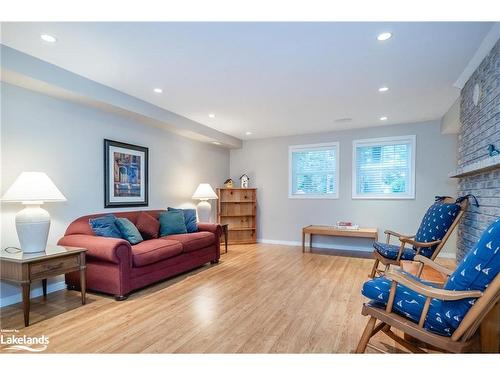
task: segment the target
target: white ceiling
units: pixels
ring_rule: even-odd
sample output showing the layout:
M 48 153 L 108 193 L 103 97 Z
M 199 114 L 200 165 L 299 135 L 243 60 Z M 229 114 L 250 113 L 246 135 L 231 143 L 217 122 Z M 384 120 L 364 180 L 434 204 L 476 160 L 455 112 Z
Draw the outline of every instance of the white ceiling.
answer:
M 205 125 L 242 139 L 257 138 L 421 121 L 440 118 L 457 98 L 460 90 L 453 85 L 494 23 L 459 23 L 2 23 L 2 43 L 83 76 L 177 113 Z M 39 40 L 42 33 L 54 35 L 59 40 L 54 45 Z M 383 31 L 391 31 L 394 37 L 384 42 L 377 41 L 376 36 Z M 378 88 L 385 85 L 391 89 L 381 95 Z M 340 118 L 352 118 L 351 122 L 334 122 Z M 153 93 L 155 87 L 163 88 L 163 94 Z M 389 116 L 385 123 L 377 119 L 382 116 Z M 208 113 L 216 113 L 216 118 L 209 118 Z M 251 130 L 252 136 L 244 135 Z

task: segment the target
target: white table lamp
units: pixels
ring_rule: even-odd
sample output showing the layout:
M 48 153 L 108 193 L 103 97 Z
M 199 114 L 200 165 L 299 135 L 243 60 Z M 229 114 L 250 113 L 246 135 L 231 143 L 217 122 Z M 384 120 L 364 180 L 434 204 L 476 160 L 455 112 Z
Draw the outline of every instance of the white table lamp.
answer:
M 192 197 L 192 199 L 196 199 L 200 200 L 197 206 L 198 220 L 201 222 L 211 222 L 211 205 L 208 200 L 213 199 L 218 199 L 217 195 L 212 188 L 209 183 L 201 183 L 197 188 Z
M 39 206 L 45 202 L 67 201 L 65 197 L 58 189 L 49 177 L 44 172 L 23 172 L 17 178 L 12 185 L 2 197 L 2 201 L 9 202 L 22 202 L 26 207 L 16 214 L 16 229 L 19 239 L 22 251 L 26 253 L 31 253 L 45 251 L 50 225 L 50 214 Z

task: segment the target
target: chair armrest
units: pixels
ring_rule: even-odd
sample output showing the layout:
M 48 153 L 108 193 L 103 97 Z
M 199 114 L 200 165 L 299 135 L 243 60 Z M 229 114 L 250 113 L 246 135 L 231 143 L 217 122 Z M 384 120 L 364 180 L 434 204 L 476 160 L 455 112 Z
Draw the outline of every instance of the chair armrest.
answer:
M 483 293 L 480 291 L 454 291 L 437 288 L 424 284 L 399 272 L 390 270 L 385 273 L 385 275 L 388 279 L 405 286 L 414 291 L 427 297 L 434 298 L 445 301 L 450 301 L 468 298 L 477 298 L 481 297 Z
M 386 230 L 385 229 L 384 234 L 388 234 L 397 237 L 413 238 L 416 236 L 414 235 L 404 235 L 394 231 L 390 230 Z
M 222 234 L 222 229 L 221 225 L 217 224 L 209 223 L 203 223 L 199 222 L 201 223 L 197 223 L 198 227 L 198 231 L 205 231 L 213 233 L 218 237 L 220 237 Z
M 399 237 L 400 241 L 402 242 L 411 244 L 418 248 L 425 247 L 430 247 L 438 244 L 442 241 L 440 240 L 438 240 L 430 242 L 420 242 L 407 237 Z
M 447 276 L 450 276 L 453 272 L 453 271 L 443 266 L 424 256 L 420 255 L 416 255 L 413 261 L 417 261 L 434 269 L 438 271 Z
M 113 263 L 119 264 L 123 261 L 128 260 L 131 256 L 131 247 L 129 242 L 123 239 L 111 238 L 79 234 L 63 236 L 58 242 L 58 245 L 65 246 L 72 246 L 86 248 L 87 250 L 86 256 Z

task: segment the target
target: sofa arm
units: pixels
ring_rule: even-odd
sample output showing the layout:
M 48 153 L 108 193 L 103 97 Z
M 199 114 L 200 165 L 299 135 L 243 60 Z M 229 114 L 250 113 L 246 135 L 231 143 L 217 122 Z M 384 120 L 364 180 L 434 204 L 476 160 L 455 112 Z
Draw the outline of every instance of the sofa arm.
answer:
M 131 256 L 131 247 L 128 241 L 121 239 L 87 235 L 81 234 L 75 234 L 62 237 L 58 242 L 58 245 L 65 246 L 82 247 L 88 250 L 86 255 L 101 260 L 118 264 L 129 261 Z
M 220 237 L 222 234 L 222 229 L 221 225 L 217 224 L 207 223 L 198 223 L 198 231 L 205 231 L 213 233 L 218 237 Z

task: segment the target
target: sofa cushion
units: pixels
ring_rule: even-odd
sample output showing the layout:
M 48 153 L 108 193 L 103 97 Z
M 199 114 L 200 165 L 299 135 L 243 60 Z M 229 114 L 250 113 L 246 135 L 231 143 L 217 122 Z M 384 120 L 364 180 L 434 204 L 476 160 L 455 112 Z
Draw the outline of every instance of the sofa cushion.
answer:
M 436 202 L 428 209 L 422 221 L 415 237 L 415 240 L 419 242 L 430 242 L 443 239 L 461 209 L 460 205 L 457 203 L 448 203 Z M 433 255 L 434 251 L 439 244 L 421 248 L 420 254 L 429 258 Z M 415 246 L 413 250 L 417 250 Z
M 168 211 L 161 213 L 159 218 L 160 224 L 160 236 L 162 237 L 175 234 L 183 234 L 187 233 L 183 210 L 177 211 Z
M 183 247 L 180 242 L 162 238 L 158 239 L 153 239 L 142 242 L 136 245 L 132 246 L 132 252 L 133 264 L 135 267 L 139 267 L 143 266 L 176 256 L 182 253 Z
M 143 239 L 140 233 L 133 223 L 129 219 L 125 218 L 117 218 L 115 222 L 116 225 L 120 231 L 123 238 L 133 245 L 137 244 L 143 241 Z
M 160 223 L 156 218 L 149 214 L 145 212 L 141 212 L 137 219 L 136 226 L 139 231 L 145 239 L 151 239 L 158 238 L 159 234 Z
M 197 219 L 196 210 L 194 209 L 178 209 L 170 207 L 168 207 L 167 211 L 182 211 L 184 215 L 185 222 L 187 233 L 191 233 L 199 231 L 198 230 Z
M 209 246 L 215 244 L 216 237 L 214 233 L 208 232 L 197 232 L 193 233 L 181 234 L 171 235 L 163 238 L 177 241 L 181 243 L 183 248 L 183 252 L 190 252 L 198 250 Z
M 94 234 L 98 236 L 116 238 L 122 238 L 121 233 L 115 222 L 117 218 L 112 214 L 103 216 L 89 219 L 89 224 Z
M 400 246 L 398 245 L 388 244 L 380 242 L 374 242 L 373 246 L 374 246 L 375 250 L 384 257 L 390 259 L 396 259 L 399 252 Z M 416 253 L 413 249 L 405 247 L 401 256 L 400 260 L 413 260 Z

